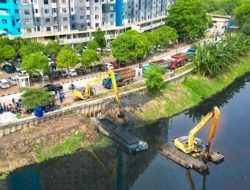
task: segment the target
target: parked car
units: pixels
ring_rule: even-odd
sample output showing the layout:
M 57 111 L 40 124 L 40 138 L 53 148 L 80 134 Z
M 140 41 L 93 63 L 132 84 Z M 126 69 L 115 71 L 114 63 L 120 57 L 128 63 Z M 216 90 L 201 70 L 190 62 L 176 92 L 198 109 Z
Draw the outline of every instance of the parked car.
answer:
M 67 78 L 69 75 L 68 71 L 63 69 L 61 70 L 57 70 L 58 74 L 59 72 L 60 77 L 65 78 Z
M 8 78 L 8 82 L 13 86 L 17 85 L 17 77 L 15 76 L 10 77 Z
M 106 68 L 106 70 L 114 70 L 114 68 L 113 64 L 109 63 L 104 63 L 104 64 Z
M 0 82 L 0 88 L 5 89 L 10 87 L 10 83 L 5 79 L 1 79 Z
M 77 76 L 77 73 L 75 69 L 69 69 L 68 72 L 69 76 L 73 77 Z
M 31 82 L 39 82 L 41 79 L 41 75 L 37 73 L 34 73 L 30 75 L 30 78 Z
M 60 84 L 54 84 L 48 83 L 50 84 L 46 84 L 43 88 L 44 89 L 47 91 L 54 91 L 55 92 L 63 89 L 63 86 Z
M 59 80 L 60 79 L 60 75 L 58 71 L 53 71 L 49 73 L 49 76 L 50 80 Z
M 76 70 L 77 75 L 84 75 L 86 72 L 84 68 L 82 67 L 74 69 Z
M 16 68 L 12 65 L 10 63 L 6 63 L 2 66 L 2 70 L 8 73 L 12 73 L 16 72 Z

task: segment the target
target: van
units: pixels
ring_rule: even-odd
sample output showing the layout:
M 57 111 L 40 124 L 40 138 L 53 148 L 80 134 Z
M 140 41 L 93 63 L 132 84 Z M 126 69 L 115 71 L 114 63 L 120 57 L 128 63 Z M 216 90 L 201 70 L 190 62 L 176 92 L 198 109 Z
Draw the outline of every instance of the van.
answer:
M 0 88 L 4 89 L 9 88 L 10 88 L 10 83 L 5 79 L 1 79 L 0 82 Z
M 10 77 L 8 78 L 8 82 L 13 86 L 17 85 L 17 77 L 15 76 Z

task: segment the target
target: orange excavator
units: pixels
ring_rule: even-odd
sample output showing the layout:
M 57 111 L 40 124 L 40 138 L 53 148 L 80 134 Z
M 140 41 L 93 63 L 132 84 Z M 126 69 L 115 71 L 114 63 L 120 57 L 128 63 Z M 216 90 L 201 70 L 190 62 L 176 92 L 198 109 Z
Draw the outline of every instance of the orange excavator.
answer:
M 195 137 L 198 132 L 205 127 L 207 122 L 212 118 L 214 118 L 211 126 L 209 135 L 208 140 L 208 144 L 206 145 L 205 152 L 205 158 L 208 158 L 211 147 L 215 134 L 218 122 L 220 116 L 220 112 L 218 108 L 219 107 L 214 107 L 214 109 L 205 116 L 189 133 L 189 136 L 184 136 L 174 139 L 174 144 L 178 149 L 187 154 L 196 153 L 200 153 L 204 152 L 204 147 L 200 138 Z

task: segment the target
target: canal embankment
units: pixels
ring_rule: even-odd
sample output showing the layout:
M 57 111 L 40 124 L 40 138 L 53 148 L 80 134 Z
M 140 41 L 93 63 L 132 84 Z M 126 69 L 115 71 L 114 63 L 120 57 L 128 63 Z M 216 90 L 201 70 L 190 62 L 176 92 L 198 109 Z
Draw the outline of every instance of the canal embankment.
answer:
M 168 84 L 167 86 L 161 93 L 150 100 L 137 109 L 136 108 L 135 114 L 137 118 L 145 123 L 150 123 L 162 117 L 170 117 L 182 112 L 200 103 L 210 97 L 220 92 L 234 82 L 236 78 L 240 77 L 250 71 L 250 57 L 246 57 L 240 59 L 237 63 L 230 65 L 228 69 L 219 75 L 214 78 L 210 78 L 196 74 L 186 77 L 182 83 L 174 84 Z
M 99 146 L 106 146 L 112 143 L 97 133 L 93 127 L 91 122 L 86 116 L 84 117 L 79 113 L 73 113 L 68 115 L 49 120 L 35 127 L 30 127 L 4 137 L 0 138 L 0 173 L 12 171 L 23 166 L 38 162 L 39 163 L 57 157 L 72 153 L 80 149 L 89 149 L 92 145 Z M 233 64 L 229 69 L 219 76 L 213 79 L 198 75 L 189 75 L 182 83 L 169 83 L 165 89 L 157 96 L 152 96 L 146 93 L 137 93 L 136 89 L 133 93 L 128 94 L 121 99 L 121 104 L 122 110 L 125 114 L 125 125 L 132 127 L 143 126 L 156 120 L 162 117 L 170 117 L 196 105 L 208 98 L 218 93 L 232 83 L 237 78 L 247 73 L 250 69 L 250 57 L 242 58 L 237 64 Z M 117 105 L 111 101 L 106 108 L 105 113 L 112 115 L 112 109 Z M 143 86 L 140 92 L 146 92 Z M 178 82 L 183 81 L 178 79 Z

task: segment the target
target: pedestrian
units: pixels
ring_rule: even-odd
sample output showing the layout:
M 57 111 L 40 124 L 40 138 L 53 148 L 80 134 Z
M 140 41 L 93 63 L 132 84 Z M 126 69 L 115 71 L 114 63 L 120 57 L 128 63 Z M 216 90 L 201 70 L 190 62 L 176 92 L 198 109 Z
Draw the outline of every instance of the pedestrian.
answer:
M 13 97 L 12 100 L 13 105 L 15 105 L 15 99 Z
M 63 101 L 63 96 L 60 95 L 59 99 L 61 104 Z
M 6 106 L 4 102 L 3 105 L 3 112 L 6 112 L 7 108 L 6 110 Z

